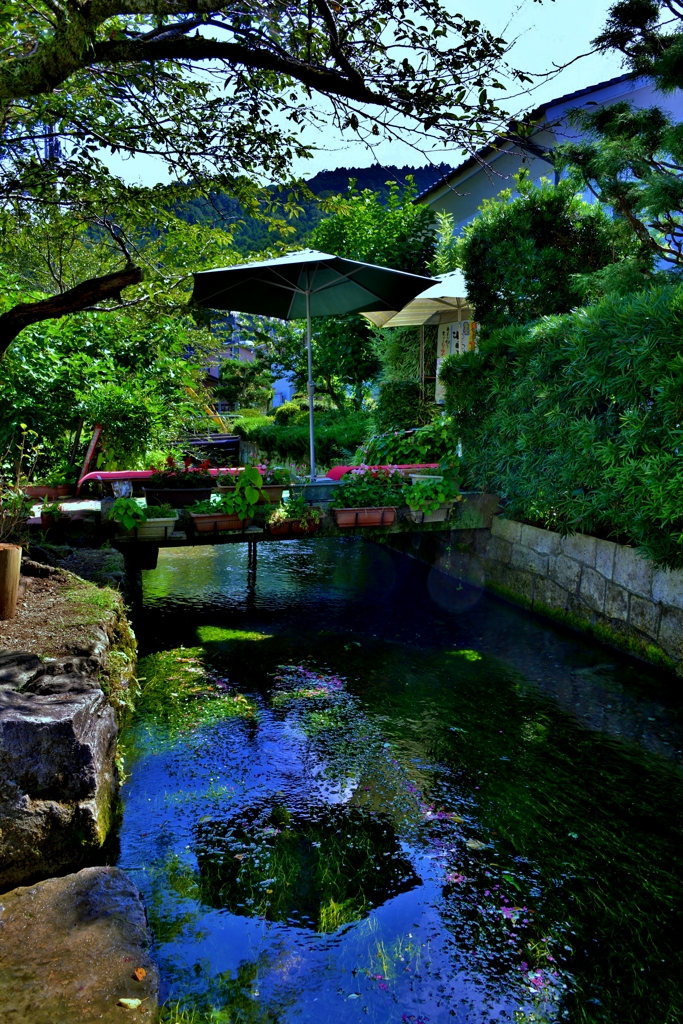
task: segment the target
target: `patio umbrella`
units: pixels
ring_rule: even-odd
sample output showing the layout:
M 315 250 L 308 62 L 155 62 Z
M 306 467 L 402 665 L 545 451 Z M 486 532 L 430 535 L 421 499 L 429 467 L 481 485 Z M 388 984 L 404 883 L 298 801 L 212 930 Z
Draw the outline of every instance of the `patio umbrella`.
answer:
M 394 311 L 373 312 L 369 309 L 363 311 L 363 315 L 377 327 L 395 327 L 435 325 L 454 322 L 463 319 L 461 311 L 470 309 L 464 277 L 459 270 L 442 275 L 438 281 Z M 468 314 L 464 319 L 470 319 Z
M 312 250 L 305 250 L 284 257 L 242 265 L 195 273 L 193 300 L 203 306 L 286 319 L 307 319 L 307 337 L 310 458 L 311 479 L 315 481 L 315 455 L 313 405 L 314 386 L 312 376 L 311 320 L 314 316 L 340 315 L 363 311 L 395 309 L 425 289 L 432 279 Z

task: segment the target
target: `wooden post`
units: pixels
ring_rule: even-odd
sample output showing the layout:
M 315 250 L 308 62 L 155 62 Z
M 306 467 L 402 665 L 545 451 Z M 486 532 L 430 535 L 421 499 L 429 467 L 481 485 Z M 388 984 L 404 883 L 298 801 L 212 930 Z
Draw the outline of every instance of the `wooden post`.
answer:
M 0 543 L 0 620 L 12 619 L 15 615 L 19 581 L 22 549 L 18 544 Z

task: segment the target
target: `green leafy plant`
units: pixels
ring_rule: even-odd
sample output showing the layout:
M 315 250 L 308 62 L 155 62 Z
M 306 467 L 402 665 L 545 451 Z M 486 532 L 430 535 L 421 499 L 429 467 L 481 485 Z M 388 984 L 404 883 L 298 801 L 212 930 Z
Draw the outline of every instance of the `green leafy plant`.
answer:
M 263 485 L 288 485 L 291 481 L 291 474 L 289 469 L 283 467 L 273 466 L 272 467 L 267 460 L 256 465 L 256 467 L 262 478 Z
M 361 508 L 399 506 L 404 505 L 404 475 L 399 471 L 390 466 L 386 469 L 372 469 L 366 466 L 356 468 L 343 475 L 331 506 L 338 508 Z
M 468 297 L 476 309 L 477 320 L 487 329 L 534 320 L 544 315 L 568 313 L 581 300 L 581 288 L 573 275 L 595 272 L 637 251 L 639 247 L 629 228 L 622 222 L 613 220 L 600 204 L 584 202 L 572 181 L 562 179 L 555 185 L 544 179 L 536 186 L 525 171 L 514 177 L 518 194 L 515 198 L 511 189 L 504 190 L 494 199 L 485 200 L 473 221 L 465 227 L 457 244 L 457 261 L 465 276 Z
M 69 517 L 62 509 L 59 501 L 53 501 L 43 498 L 42 501 L 40 511 L 41 516 L 48 516 L 57 519 L 65 519 Z
M 124 530 L 131 530 L 147 521 L 148 517 L 148 512 L 146 508 L 142 506 L 133 498 L 117 498 L 114 502 L 109 513 L 109 518 L 119 523 Z
M 276 526 L 288 521 L 292 521 L 304 526 L 317 525 L 322 521 L 323 513 L 320 508 L 307 505 L 302 494 L 301 495 L 291 496 L 269 512 L 268 517 L 269 524 Z
M 606 296 L 594 305 L 563 316 L 544 318 L 537 324 L 492 332 L 480 352 L 446 358 L 442 371 L 448 408 L 453 418 L 453 435 L 461 439 L 468 478 L 476 489 L 487 489 L 501 496 L 508 517 L 564 533 L 579 532 L 610 538 L 640 547 L 659 565 L 683 568 L 683 465 L 681 457 L 683 362 L 680 339 L 683 335 L 683 286 L 654 287 L 627 297 Z
M 208 471 L 209 463 L 207 459 L 194 468 L 192 464 L 192 459 L 188 457 L 184 459 L 183 464 L 179 465 L 175 458 L 171 455 L 166 458 L 166 465 L 164 469 L 155 471 L 149 481 L 149 487 L 164 489 L 185 489 L 213 487 L 215 482 Z
M 220 495 L 212 500 L 208 499 L 196 503 L 189 507 L 188 511 L 192 514 L 236 514 L 242 519 L 250 518 L 259 501 L 263 480 L 257 468 L 253 466 L 246 466 L 237 476 L 235 490 Z
M 446 503 L 453 503 L 458 495 L 457 484 L 451 480 L 425 477 L 424 479 L 415 478 L 411 484 L 404 487 L 404 495 L 407 505 L 413 510 L 429 513 L 437 510 Z
M 455 450 L 457 441 L 451 419 L 447 417 L 439 417 L 423 427 L 413 430 L 397 430 L 373 436 L 357 449 L 353 459 L 354 464 L 376 465 L 422 463 L 436 463 Z
M 165 503 L 155 506 L 146 506 L 147 521 L 151 521 L 157 519 L 176 518 L 177 514 L 176 509 L 169 503 Z

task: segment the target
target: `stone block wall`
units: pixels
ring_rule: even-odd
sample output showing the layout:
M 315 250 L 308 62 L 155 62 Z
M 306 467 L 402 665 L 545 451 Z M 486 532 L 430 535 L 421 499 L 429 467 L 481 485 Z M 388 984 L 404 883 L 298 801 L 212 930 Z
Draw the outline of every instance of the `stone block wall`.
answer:
M 495 516 L 491 528 L 432 535 L 416 535 L 392 545 L 436 566 L 441 570 L 568 625 L 590 633 L 641 658 L 683 675 L 683 572 L 657 568 L 632 547 L 582 534 L 564 537 L 559 534 Z

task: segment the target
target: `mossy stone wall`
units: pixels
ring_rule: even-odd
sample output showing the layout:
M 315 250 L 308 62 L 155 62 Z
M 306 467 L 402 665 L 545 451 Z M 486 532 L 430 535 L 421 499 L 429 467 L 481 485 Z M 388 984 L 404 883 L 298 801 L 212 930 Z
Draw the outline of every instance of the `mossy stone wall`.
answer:
M 490 529 L 477 529 L 437 534 L 415 534 L 391 537 L 391 545 L 444 571 L 549 618 L 579 630 L 683 677 L 683 571 L 657 568 L 634 548 L 582 534 L 566 536 L 495 516 Z

